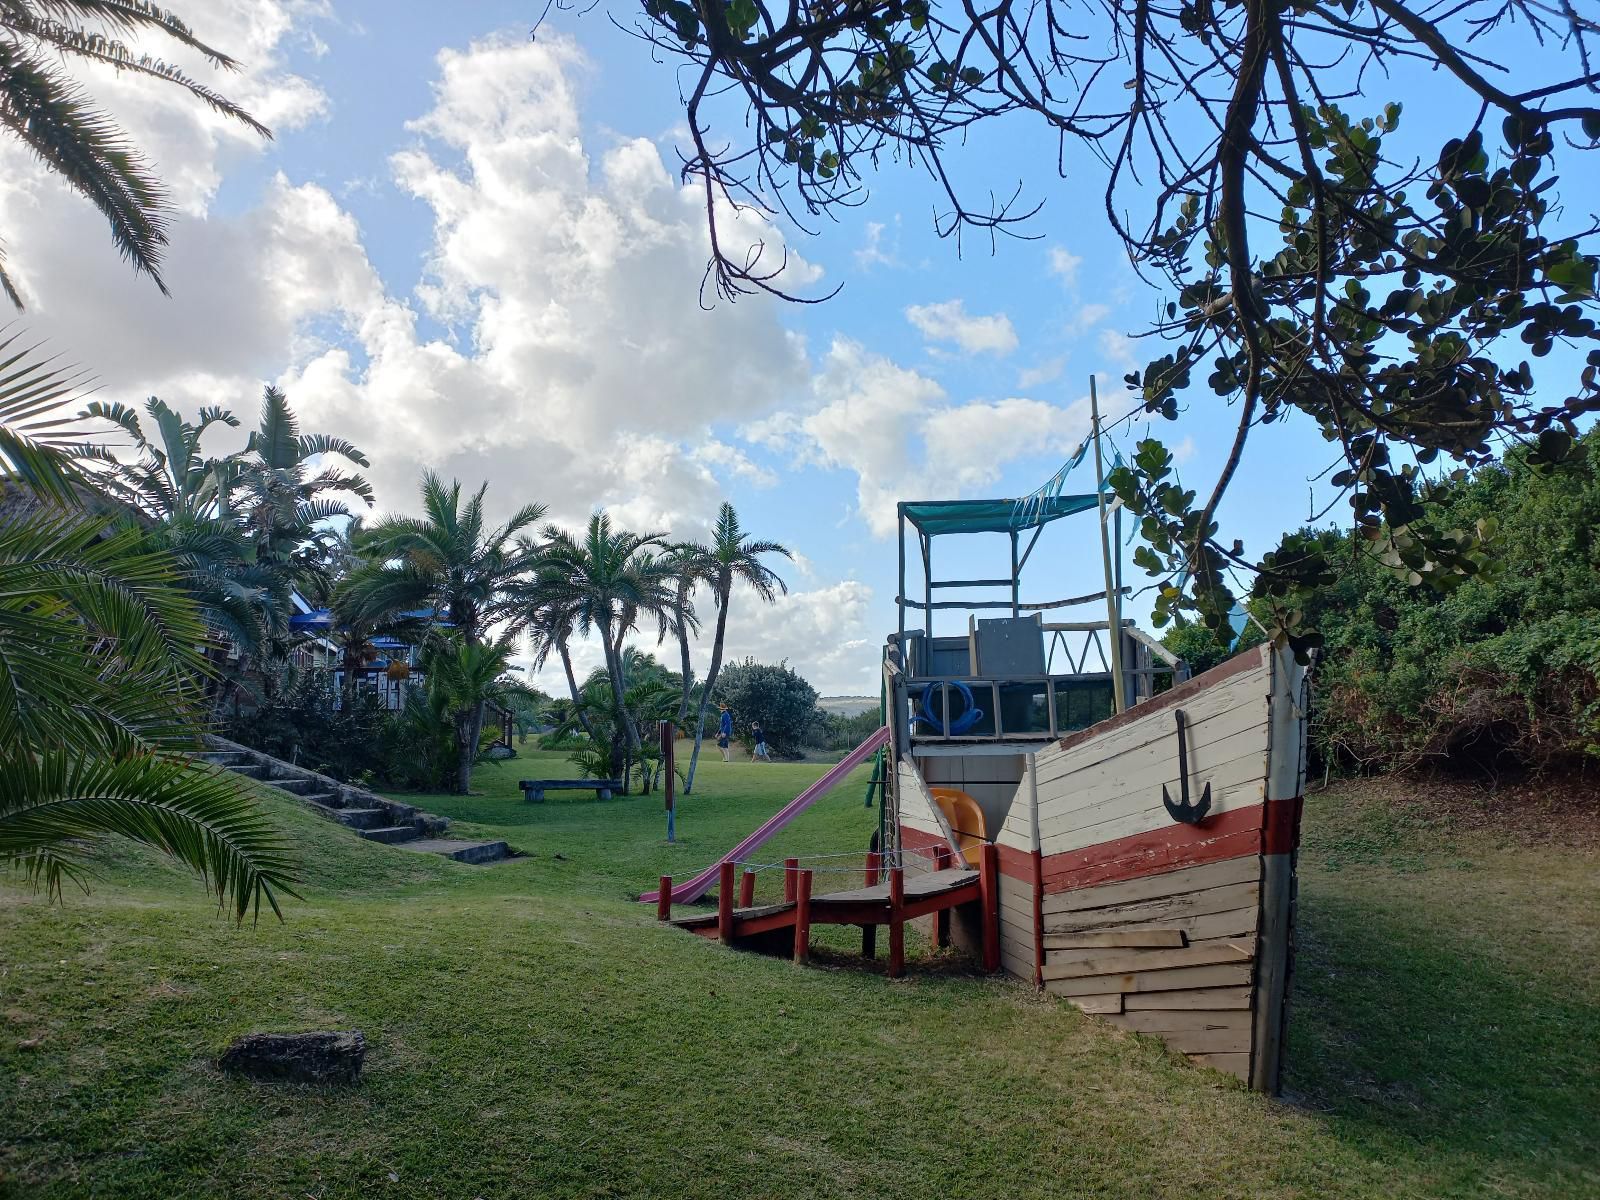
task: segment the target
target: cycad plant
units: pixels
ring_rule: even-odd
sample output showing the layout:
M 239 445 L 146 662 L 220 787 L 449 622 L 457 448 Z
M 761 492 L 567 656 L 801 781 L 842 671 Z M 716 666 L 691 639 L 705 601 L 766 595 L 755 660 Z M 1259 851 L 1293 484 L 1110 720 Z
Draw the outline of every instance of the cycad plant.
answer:
M 189 76 L 166 59 L 143 52 L 126 40 L 148 34 L 192 51 L 216 68 L 232 71 L 239 67 L 233 59 L 198 38 L 178 16 L 144 0 L 0 0 L 0 126 L 26 145 L 48 167 L 94 204 L 110 223 L 112 238 L 122 255 L 166 292 L 160 260 L 167 243 L 170 205 L 163 185 L 112 118 L 94 104 L 65 68 L 70 60 L 108 65 L 119 71 L 181 88 L 207 106 L 268 138 L 271 132 L 237 104 Z M 17 290 L 0 261 L 0 287 L 17 307 L 23 306 Z
M 15 423 L 29 421 L 30 397 L 62 382 L 49 367 L 23 361 L 0 382 L 0 461 L 11 473 L 0 489 L 0 773 L 0 859 L 58 896 L 63 880 L 80 872 L 87 847 L 95 838 L 113 833 L 149 844 L 191 866 L 240 920 L 264 900 L 275 910 L 292 883 L 290 857 L 242 779 L 223 771 L 194 764 L 186 753 L 198 747 L 206 623 L 181 584 L 182 565 L 169 553 L 151 549 L 140 527 L 111 515 L 93 515 L 77 505 L 88 478 L 67 457 L 65 437 L 36 423 L 20 434 Z M 17 483 L 18 464 L 26 461 L 22 476 L 40 481 L 37 487 Z

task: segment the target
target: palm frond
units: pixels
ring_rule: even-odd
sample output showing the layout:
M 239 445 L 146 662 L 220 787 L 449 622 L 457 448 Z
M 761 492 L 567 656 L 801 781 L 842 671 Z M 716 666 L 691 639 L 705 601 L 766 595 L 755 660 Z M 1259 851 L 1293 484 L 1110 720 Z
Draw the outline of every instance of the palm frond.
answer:
M 246 783 L 231 773 L 200 767 L 180 756 L 150 751 L 114 758 L 73 754 L 59 749 L 38 753 L 0 752 L 0 860 L 19 868 L 58 898 L 63 878 L 76 877 L 83 865 L 81 841 L 105 835 L 119 835 L 156 848 L 192 868 L 239 922 L 264 900 L 281 919 L 278 892 L 294 895 L 293 861 L 282 838 L 267 819 Z

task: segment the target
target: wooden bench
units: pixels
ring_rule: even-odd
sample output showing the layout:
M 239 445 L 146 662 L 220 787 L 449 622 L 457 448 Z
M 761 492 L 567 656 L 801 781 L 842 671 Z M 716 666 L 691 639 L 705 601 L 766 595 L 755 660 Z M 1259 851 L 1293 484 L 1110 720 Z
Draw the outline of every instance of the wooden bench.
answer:
M 546 790 L 594 790 L 600 800 L 610 799 L 613 793 L 622 790 L 624 783 L 620 780 L 600 780 L 594 779 L 572 780 L 547 779 L 543 780 L 522 780 L 519 784 L 527 802 L 544 803 Z

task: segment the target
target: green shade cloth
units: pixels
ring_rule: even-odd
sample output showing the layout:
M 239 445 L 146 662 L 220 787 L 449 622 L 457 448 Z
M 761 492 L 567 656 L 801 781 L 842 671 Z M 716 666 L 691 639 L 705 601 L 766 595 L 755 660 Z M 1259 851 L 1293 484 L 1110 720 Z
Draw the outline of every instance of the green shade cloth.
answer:
M 1096 508 L 1098 499 L 1092 494 L 1086 495 L 1062 495 L 1033 500 L 1025 508 L 1014 500 L 966 500 L 905 502 L 900 505 L 900 512 L 923 534 L 931 537 L 945 534 L 1006 532 L 1037 527 L 1060 518 Z

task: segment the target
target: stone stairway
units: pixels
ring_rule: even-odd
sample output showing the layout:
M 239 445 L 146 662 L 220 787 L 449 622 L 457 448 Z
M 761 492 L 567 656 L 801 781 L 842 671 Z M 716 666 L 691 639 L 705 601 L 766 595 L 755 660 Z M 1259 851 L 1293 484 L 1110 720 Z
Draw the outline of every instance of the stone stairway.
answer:
M 450 820 L 386 798 L 215 736 L 206 738 L 209 748 L 196 757 L 294 795 L 314 811 L 348 828 L 362 838 L 420 852 L 435 853 L 469 864 L 482 864 L 510 857 L 510 849 L 505 841 L 476 841 L 444 837 Z

